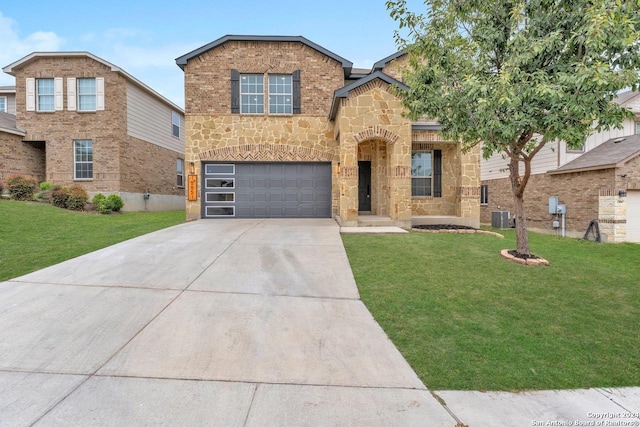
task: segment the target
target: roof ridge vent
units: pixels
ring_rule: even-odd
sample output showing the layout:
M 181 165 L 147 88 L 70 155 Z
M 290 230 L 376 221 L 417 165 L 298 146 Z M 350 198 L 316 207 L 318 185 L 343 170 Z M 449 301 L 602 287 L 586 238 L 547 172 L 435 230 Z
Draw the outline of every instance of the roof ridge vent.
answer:
M 627 138 L 623 137 L 619 137 L 621 138 L 617 138 L 613 140 L 613 144 L 614 143 L 616 144 L 621 142 L 625 140 Z

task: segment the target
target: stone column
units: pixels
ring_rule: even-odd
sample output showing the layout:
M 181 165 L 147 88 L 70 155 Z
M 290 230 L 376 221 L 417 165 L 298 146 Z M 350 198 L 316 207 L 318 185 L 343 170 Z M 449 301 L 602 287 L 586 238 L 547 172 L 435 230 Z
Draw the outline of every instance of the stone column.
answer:
M 477 228 L 480 226 L 480 185 L 481 181 L 480 174 L 480 161 L 481 153 L 479 145 L 477 145 L 464 154 L 461 149 L 461 145 L 459 145 L 460 155 L 460 184 L 458 192 L 459 203 L 457 209 L 457 216 L 472 219 L 470 225 Z
M 358 225 L 358 178 L 357 145 L 354 139 L 349 141 L 341 141 L 340 148 L 339 194 L 339 222 L 341 226 L 353 227 Z
M 411 138 L 406 139 L 400 138 L 394 143 L 387 144 L 390 152 L 389 183 L 389 214 L 390 218 L 394 220 L 399 227 L 410 228 L 412 219 L 411 178 Z
M 620 197 L 615 189 L 610 190 L 601 190 L 599 196 L 599 213 L 598 218 L 600 234 L 603 241 L 618 243 L 626 241 L 626 198 Z

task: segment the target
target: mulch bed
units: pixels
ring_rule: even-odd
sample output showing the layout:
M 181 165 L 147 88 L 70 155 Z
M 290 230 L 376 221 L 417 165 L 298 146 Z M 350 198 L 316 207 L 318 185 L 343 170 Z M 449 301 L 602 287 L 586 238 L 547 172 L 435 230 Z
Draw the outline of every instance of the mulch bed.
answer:
M 469 226 L 450 224 L 425 224 L 421 225 L 416 225 L 411 228 L 417 229 L 432 230 L 479 230 Z

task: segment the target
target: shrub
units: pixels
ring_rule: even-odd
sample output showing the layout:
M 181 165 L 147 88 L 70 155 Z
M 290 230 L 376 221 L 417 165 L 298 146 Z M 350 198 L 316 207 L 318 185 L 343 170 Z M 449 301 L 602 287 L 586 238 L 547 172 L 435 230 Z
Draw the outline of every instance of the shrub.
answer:
M 13 199 L 18 200 L 28 200 L 32 199 L 34 194 L 37 183 L 35 179 L 32 177 L 24 175 L 14 175 L 9 177 L 6 183 L 9 193 Z
M 67 191 L 68 198 L 67 196 L 66 208 L 72 210 L 84 210 L 89 197 L 85 189 L 77 185 L 72 185 Z
M 97 193 L 92 199 L 91 203 L 97 207 L 100 203 L 102 201 L 106 199 L 106 195 L 105 197 L 102 193 Z
M 112 194 L 107 197 L 99 193 L 93 197 L 92 203 L 96 206 L 97 211 L 103 214 L 109 214 L 112 212 L 119 212 L 124 205 L 122 198 L 118 195 Z
M 68 189 L 66 187 L 58 186 L 53 186 L 51 192 L 51 202 L 54 206 L 62 208 L 66 208 L 69 195 Z
M 122 199 L 119 195 L 113 194 L 112 194 L 107 197 L 107 202 L 111 205 L 111 209 L 116 212 L 119 212 L 124 205 L 124 203 Z
M 40 183 L 39 188 L 41 192 L 47 191 L 52 189 L 52 184 L 49 182 L 44 181 Z
M 0 195 L 2 195 L 4 188 L 4 184 L 1 180 L 0 182 Z

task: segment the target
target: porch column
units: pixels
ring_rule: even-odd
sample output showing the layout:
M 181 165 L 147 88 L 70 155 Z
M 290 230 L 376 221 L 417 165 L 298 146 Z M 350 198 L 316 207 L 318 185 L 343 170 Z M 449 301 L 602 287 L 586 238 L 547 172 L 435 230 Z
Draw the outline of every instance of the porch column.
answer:
M 357 145 L 355 140 L 341 141 L 340 150 L 339 190 L 339 209 L 340 223 L 342 226 L 353 227 L 358 225 L 358 178 Z
M 457 216 L 476 219 L 477 224 L 471 224 L 475 227 L 479 227 L 480 207 L 480 166 L 481 154 L 479 144 L 466 153 L 460 152 L 460 171 L 461 171 L 459 192 L 459 203 L 457 207 Z M 460 143 L 457 148 L 460 150 Z
M 389 214 L 391 219 L 395 220 L 398 226 L 407 228 L 411 227 L 412 214 L 411 183 L 411 139 L 409 134 L 409 138 L 401 138 L 394 143 L 389 144 L 390 153 L 389 188 L 390 198 Z

